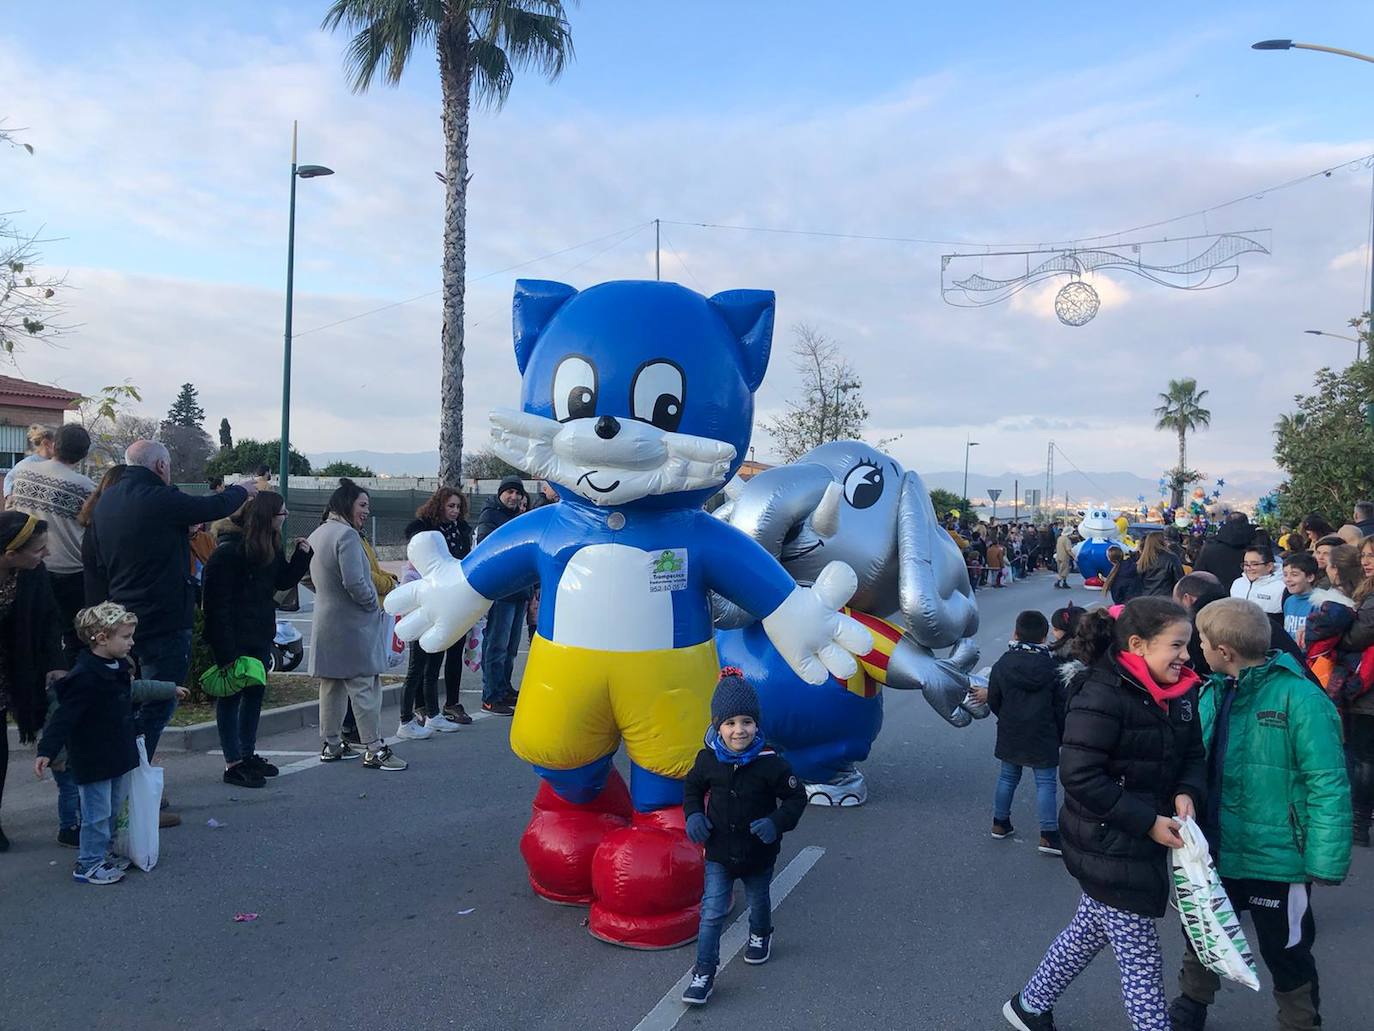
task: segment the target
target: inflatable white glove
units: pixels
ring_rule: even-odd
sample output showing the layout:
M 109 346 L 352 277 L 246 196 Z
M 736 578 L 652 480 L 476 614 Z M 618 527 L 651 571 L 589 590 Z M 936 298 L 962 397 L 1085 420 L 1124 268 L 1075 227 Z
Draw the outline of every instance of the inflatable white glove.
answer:
M 980 655 L 973 637 L 966 637 L 959 642 L 948 657 L 939 658 L 930 650 L 908 638 L 901 639 L 889 660 L 887 672 L 887 686 L 896 689 L 921 691 L 924 698 L 941 717 L 955 727 L 967 726 L 972 720 L 984 718 L 989 711 L 985 703 L 977 703 L 970 694 L 970 687 L 976 686 L 971 672 Z
M 856 620 L 837 611 L 850 600 L 857 586 L 857 577 L 848 565 L 835 560 L 824 567 L 811 588 L 797 586 L 771 614 L 762 619 L 764 631 L 781 656 L 805 682 L 816 685 L 824 683 L 831 674 L 843 680 L 853 676 L 858 667 L 854 656 L 868 654 L 874 646 L 871 632 Z
M 461 562 L 453 558 L 442 535 L 434 530 L 414 535 L 408 547 L 408 558 L 422 579 L 400 585 L 388 594 L 385 600 L 385 611 L 401 617 L 396 626 L 396 635 L 406 641 L 418 640 L 424 650 L 432 654 L 441 654 L 471 628 L 493 603 L 469 584 L 463 572 Z

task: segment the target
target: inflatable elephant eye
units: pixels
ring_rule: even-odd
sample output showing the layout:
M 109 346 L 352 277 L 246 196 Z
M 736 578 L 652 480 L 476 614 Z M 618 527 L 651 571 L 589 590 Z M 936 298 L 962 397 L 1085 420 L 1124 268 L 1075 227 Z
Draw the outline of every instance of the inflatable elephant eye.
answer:
M 853 507 L 859 509 L 870 507 L 878 501 L 883 491 L 883 476 L 881 468 L 875 464 L 867 462 L 861 462 L 850 470 L 846 475 L 843 482 L 843 490 L 846 501 Z
M 666 432 L 675 432 L 679 427 L 683 414 L 684 379 L 682 371 L 673 363 L 661 360 L 645 363 L 636 373 L 632 388 L 632 411 L 635 419 L 649 423 Z
M 580 356 L 572 355 L 562 359 L 557 368 L 553 379 L 552 402 L 555 420 L 565 422 L 572 419 L 592 417 L 595 413 L 597 396 L 597 372 L 588 360 Z

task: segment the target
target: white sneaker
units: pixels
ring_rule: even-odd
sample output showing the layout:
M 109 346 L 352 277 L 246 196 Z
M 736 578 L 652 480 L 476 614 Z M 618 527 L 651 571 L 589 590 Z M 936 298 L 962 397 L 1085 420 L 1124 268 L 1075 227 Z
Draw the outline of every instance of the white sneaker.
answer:
M 412 740 L 420 740 L 428 738 L 434 735 L 435 731 L 428 726 L 424 725 L 413 719 L 408 722 L 400 723 L 397 732 L 397 738 Z
M 438 733 L 445 733 L 456 732 L 460 730 L 460 725 L 444 714 L 433 716 L 428 718 L 426 722 L 426 729 Z

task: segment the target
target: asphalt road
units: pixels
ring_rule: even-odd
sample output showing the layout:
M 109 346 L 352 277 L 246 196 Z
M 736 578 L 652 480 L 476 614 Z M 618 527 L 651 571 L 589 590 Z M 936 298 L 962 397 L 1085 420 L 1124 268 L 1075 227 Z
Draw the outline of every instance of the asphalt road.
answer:
M 186 823 L 163 833 L 160 866 L 107 889 L 75 884 L 68 877 L 74 852 L 56 847 L 53 784 L 33 781 L 26 752 L 12 754 L 3 822 L 14 848 L 0 862 L 0 1028 L 221 1029 L 563 1029 L 664 1031 L 667 1027 L 997 1029 L 1002 1001 L 1019 988 L 1073 909 L 1079 891 L 1058 861 L 1036 854 L 1032 785 L 1023 782 L 1012 818 L 1027 833 L 1000 843 L 987 836 L 995 773 L 991 720 L 957 731 L 943 724 L 919 697 L 889 693 L 886 725 L 867 765 L 872 800 L 859 810 L 812 809 L 785 842 L 777 872 L 802 873 L 777 908 L 773 959 L 764 967 L 726 965 L 710 1005 L 699 1011 L 661 1002 L 692 964 L 691 949 L 648 953 L 613 948 L 588 936 L 582 910 L 545 904 L 530 893 L 516 846 L 537 781 L 508 751 L 508 721 L 486 718 L 457 734 L 396 746 L 412 767 L 399 775 L 362 770 L 358 763 L 318 765 L 310 729 L 259 743 L 299 769 L 258 791 L 228 788 L 215 755 L 165 755 L 168 791 Z M 1344 887 L 1317 890 L 1318 954 L 1328 1030 L 1368 1029 L 1374 994 L 1366 969 L 1374 917 L 1374 855 L 1361 851 Z M 1056 1012 L 1063 1031 L 1124 1029 L 1114 962 L 1105 954 L 1070 989 Z M 985 662 L 999 655 L 1017 610 L 1093 600 L 1087 593 L 1054 591 L 1045 574 L 1005 590 L 981 592 Z M 1263 992 L 1229 987 L 1208 1026 L 1216 1031 L 1274 1027 L 1267 976 Z M 1182 941 L 1173 915 L 1161 922 L 1170 987 Z M 254 921 L 235 923 L 236 913 L 258 913 Z

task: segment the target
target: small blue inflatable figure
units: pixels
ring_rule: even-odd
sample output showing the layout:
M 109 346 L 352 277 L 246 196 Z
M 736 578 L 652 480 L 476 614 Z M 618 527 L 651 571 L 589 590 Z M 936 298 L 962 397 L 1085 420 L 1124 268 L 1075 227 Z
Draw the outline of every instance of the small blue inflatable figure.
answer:
M 1107 508 L 1096 507 L 1087 510 L 1078 528 L 1078 534 L 1084 539 L 1073 549 L 1078 570 L 1083 577 L 1085 588 L 1100 589 L 1104 578 L 1112 569 L 1107 554 L 1109 548 L 1115 546 L 1124 552 L 1129 550 L 1121 540 L 1119 528 Z

